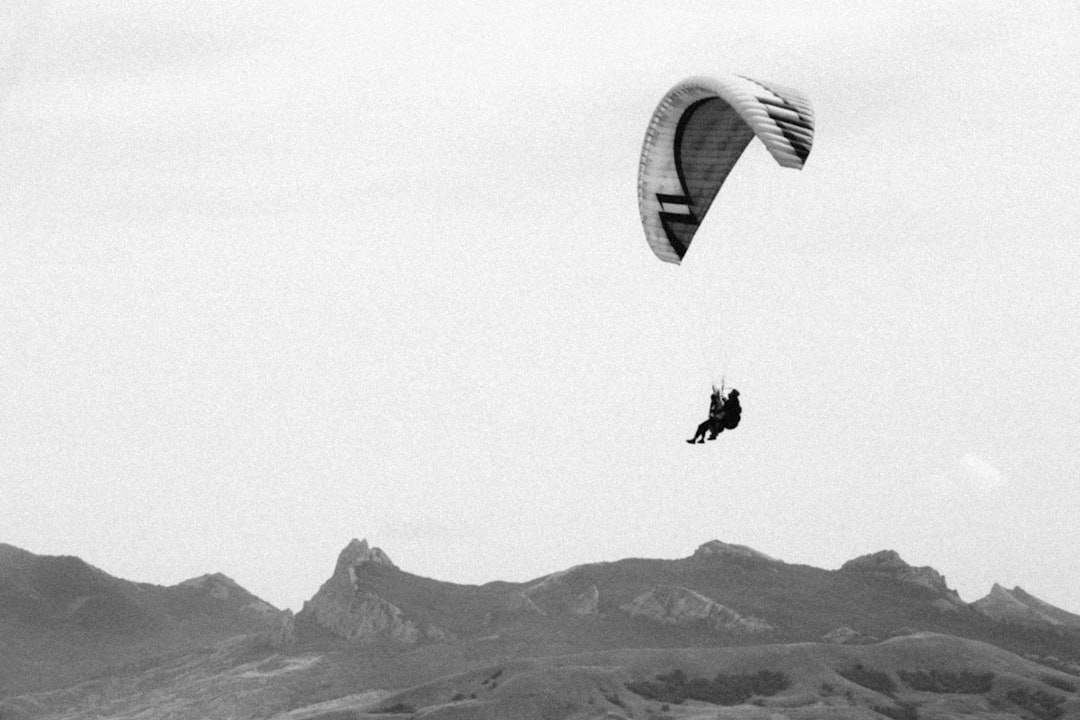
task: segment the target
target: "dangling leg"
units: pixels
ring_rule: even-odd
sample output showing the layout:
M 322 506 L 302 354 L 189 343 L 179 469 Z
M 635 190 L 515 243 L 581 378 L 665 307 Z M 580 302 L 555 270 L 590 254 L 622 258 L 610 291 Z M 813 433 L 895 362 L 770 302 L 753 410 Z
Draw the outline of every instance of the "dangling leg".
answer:
M 693 438 L 686 441 L 691 444 L 698 443 L 704 443 L 706 434 L 709 428 L 710 421 L 706 421 L 699 425 Z
M 721 418 L 710 419 L 710 434 L 707 440 L 715 440 L 719 433 L 723 432 L 724 428 Z

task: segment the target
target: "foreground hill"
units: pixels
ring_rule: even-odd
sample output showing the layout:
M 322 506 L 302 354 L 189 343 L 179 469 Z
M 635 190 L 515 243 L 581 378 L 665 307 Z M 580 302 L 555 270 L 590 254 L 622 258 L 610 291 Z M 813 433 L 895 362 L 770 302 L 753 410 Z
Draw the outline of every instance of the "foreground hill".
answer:
M 10 693 L 57 686 L 106 670 L 109 666 L 213 644 L 233 636 L 266 630 L 280 613 L 222 574 L 206 575 L 169 588 L 119 579 L 75 557 L 39 556 L 9 545 L 0 544 L 0 672 L 0 690 Z
M 210 654 L 189 655 L 121 676 L 93 681 L 64 691 L 16 698 L 7 705 L 7 719 L 77 720 L 167 717 L 177 720 L 260 717 L 278 720 L 374 720 L 381 718 L 558 720 L 565 719 L 713 720 L 723 718 L 810 720 L 841 717 L 853 720 L 932 720 L 952 718 L 1051 720 L 1080 718 L 1080 677 L 1041 665 L 988 644 L 939 634 L 919 633 L 864 645 L 806 643 L 727 647 L 624 649 L 569 655 L 517 658 L 440 675 L 402 687 L 393 681 L 416 673 L 408 651 L 385 666 L 369 654 L 368 662 L 348 662 L 337 652 L 258 656 L 234 640 Z
M 380 698 L 361 696 L 277 716 L 278 720 L 325 719 L 336 717 L 376 718 L 394 710 L 434 720 L 446 718 L 512 718 L 523 720 L 557 717 L 650 718 L 760 718 L 768 720 L 830 718 L 913 718 L 1007 717 L 1040 719 L 1080 716 L 1080 678 L 1043 667 L 987 644 L 942 635 L 918 634 L 863 646 L 841 646 L 817 643 L 666 650 L 625 650 L 515 662 L 446 678 Z

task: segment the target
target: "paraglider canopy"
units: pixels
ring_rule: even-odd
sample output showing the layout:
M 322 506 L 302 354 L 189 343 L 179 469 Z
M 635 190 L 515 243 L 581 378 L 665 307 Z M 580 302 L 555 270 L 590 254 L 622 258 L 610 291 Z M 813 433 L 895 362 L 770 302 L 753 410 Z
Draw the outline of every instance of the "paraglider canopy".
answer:
M 663 97 L 653 114 L 646 133 L 639 166 L 638 185 L 639 208 L 648 243 L 655 254 L 663 261 L 680 264 L 699 226 L 722 184 L 755 134 L 781 166 L 802 169 L 813 143 L 814 118 L 810 102 L 800 91 L 739 76 L 721 78 L 693 77 L 680 82 Z

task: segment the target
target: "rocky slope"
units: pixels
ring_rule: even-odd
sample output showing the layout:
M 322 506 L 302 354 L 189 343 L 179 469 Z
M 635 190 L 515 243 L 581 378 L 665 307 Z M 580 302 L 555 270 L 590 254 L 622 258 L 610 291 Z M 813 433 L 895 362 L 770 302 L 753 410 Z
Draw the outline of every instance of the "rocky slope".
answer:
M 631 616 L 643 617 L 657 622 L 686 626 L 701 625 L 715 630 L 749 634 L 776 629 L 760 618 L 745 616 L 702 595 L 686 588 L 674 586 L 657 586 L 619 608 Z
M 385 642 L 407 645 L 412 645 L 422 640 L 448 640 L 451 636 L 436 626 L 407 618 L 400 608 L 364 588 L 360 580 L 369 565 L 396 570 L 395 566 L 381 549 L 368 547 L 367 541 L 353 539 L 339 554 L 333 575 L 304 606 L 298 617 L 301 621 L 310 620 L 337 636 L 362 645 Z

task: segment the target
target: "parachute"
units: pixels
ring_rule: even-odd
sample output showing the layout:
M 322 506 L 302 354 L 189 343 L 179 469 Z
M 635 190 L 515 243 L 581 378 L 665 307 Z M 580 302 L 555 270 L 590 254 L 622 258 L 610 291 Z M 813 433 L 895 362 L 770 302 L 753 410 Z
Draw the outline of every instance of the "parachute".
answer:
M 680 264 L 699 226 L 723 183 L 755 134 L 781 166 L 801 170 L 811 150 L 815 122 L 810 102 L 800 91 L 740 76 L 720 78 L 692 77 L 677 84 L 662 99 L 653 114 L 643 143 L 638 176 L 639 210 L 648 243 L 656 256 L 666 262 Z

